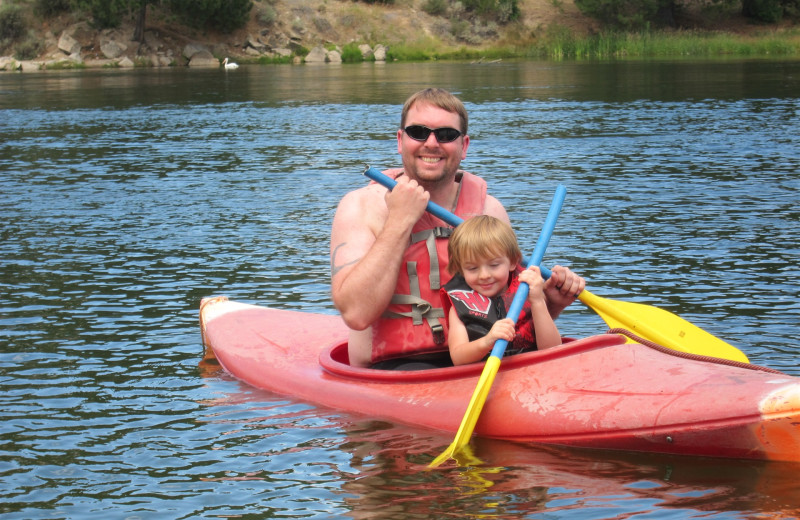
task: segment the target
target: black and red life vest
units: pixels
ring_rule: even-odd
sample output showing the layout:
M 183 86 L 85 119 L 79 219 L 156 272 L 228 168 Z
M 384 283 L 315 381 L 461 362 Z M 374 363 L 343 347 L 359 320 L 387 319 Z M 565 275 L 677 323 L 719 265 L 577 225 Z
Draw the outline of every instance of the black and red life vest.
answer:
M 455 309 L 458 316 L 467 329 L 469 340 L 473 341 L 487 334 L 495 322 L 507 316 L 507 310 L 510 306 L 519 285 L 519 276 L 521 269 L 518 265 L 515 270 L 511 272 L 508 287 L 503 293 L 491 298 L 482 295 L 468 286 L 463 276 L 457 275 L 446 284 L 442 290 L 445 313 L 449 313 L 451 307 Z M 509 355 L 525 351 L 537 349 L 533 325 L 530 302 L 526 301 L 516 323 L 516 335 L 513 341 L 509 343 L 504 355 Z

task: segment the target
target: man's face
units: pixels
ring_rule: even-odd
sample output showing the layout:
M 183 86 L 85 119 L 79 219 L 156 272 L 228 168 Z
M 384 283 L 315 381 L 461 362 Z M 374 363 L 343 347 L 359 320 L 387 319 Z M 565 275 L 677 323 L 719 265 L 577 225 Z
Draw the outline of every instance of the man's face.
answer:
M 445 180 L 451 180 L 458 169 L 461 161 L 466 158 L 470 138 L 466 135 L 459 136 L 454 142 L 444 143 L 439 143 L 432 132 L 424 142 L 412 139 L 401 128 L 397 133 L 398 151 L 402 157 L 403 164 L 406 175 L 423 185 L 432 185 Z M 408 112 L 405 123 L 406 127 L 413 125 L 422 125 L 431 129 L 446 127 L 461 130 L 460 119 L 458 115 L 430 105 L 417 103 Z

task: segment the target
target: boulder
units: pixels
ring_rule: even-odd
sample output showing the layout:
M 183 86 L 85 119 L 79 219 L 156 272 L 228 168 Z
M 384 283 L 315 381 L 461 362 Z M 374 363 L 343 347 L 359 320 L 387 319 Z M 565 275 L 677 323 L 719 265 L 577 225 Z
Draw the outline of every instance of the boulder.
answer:
M 190 43 L 185 45 L 182 53 L 186 60 L 190 61 L 194 55 L 200 52 L 208 52 L 208 49 L 204 46 L 200 44 L 194 43 Z
M 31 72 L 38 71 L 42 69 L 41 63 L 37 61 L 24 60 L 19 62 L 19 69 L 23 72 Z
M 374 54 L 372 49 L 370 45 L 366 44 L 362 44 L 358 47 L 363 59 L 368 60 L 372 58 Z
M 65 54 L 69 55 L 74 54 L 80 52 L 81 46 L 78 41 L 65 31 L 64 31 L 58 41 L 58 48 Z
M 259 53 L 263 53 L 268 50 L 267 46 L 256 36 L 250 34 L 247 38 L 245 44 L 245 48 L 251 48 L 255 50 Z
M 117 61 L 117 65 L 122 68 L 133 68 L 135 65 L 133 61 L 129 58 L 127 57 L 123 57 L 123 58 Z
M 218 59 L 213 56 L 209 51 L 205 50 L 194 53 L 189 61 L 188 66 L 191 67 L 219 67 L 220 63 Z
M 19 68 L 19 64 L 13 57 L 9 56 L 2 56 L 0 59 L 0 70 L 16 70 Z
M 127 46 L 123 43 L 119 42 L 115 40 L 106 40 L 101 43 L 100 48 L 101 51 L 104 56 L 109 59 L 114 59 L 119 57 L 127 50 Z
M 342 63 L 342 59 L 341 54 L 338 50 L 332 50 L 327 52 L 326 57 L 326 62 L 331 63 Z
M 325 63 L 326 59 L 327 51 L 323 47 L 317 46 L 312 49 L 305 58 L 305 63 Z
M 387 48 L 383 44 L 379 44 L 375 46 L 373 51 L 374 53 L 375 61 L 386 61 Z

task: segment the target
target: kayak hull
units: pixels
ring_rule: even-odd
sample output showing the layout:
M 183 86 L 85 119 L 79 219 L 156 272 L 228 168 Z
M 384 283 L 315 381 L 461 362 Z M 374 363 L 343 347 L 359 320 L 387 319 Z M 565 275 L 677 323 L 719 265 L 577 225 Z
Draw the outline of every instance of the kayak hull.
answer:
M 717 363 L 702 359 L 688 359 L 649 346 L 628 342 L 619 334 L 605 334 L 569 341 L 559 347 L 504 358 L 474 431 L 476 435 L 520 442 L 660 453 L 769 460 L 800 461 L 800 379 L 752 365 Z M 253 386 L 341 410 L 447 432 L 457 431 L 484 365 L 478 364 L 420 371 L 383 371 L 348 366 L 346 342 L 348 331 L 339 316 L 276 309 L 239 303 L 220 297 L 203 300 L 200 316 L 204 344 L 228 373 Z

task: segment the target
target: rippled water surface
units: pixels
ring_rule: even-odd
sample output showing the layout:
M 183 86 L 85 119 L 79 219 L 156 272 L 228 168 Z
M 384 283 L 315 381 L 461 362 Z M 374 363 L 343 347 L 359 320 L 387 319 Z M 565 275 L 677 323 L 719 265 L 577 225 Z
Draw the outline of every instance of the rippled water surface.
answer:
M 800 136 L 800 63 L 764 61 L 687 62 L 434 64 L 309 67 L 243 67 L 236 71 L 87 71 L 0 75 L 0 233 L 0 512 L 4 518 L 587 518 L 790 518 L 800 516 L 800 487 L 795 466 L 525 447 L 477 439 L 474 448 L 486 466 L 421 471 L 451 441 L 451 436 L 338 412 L 253 389 L 200 364 L 202 348 L 197 320 L 200 298 L 216 294 L 251 303 L 330 314 L 327 250 L 330 222 L 339 197 L 364 183 L 364 164 L 387 168 L 398 164 L 394 137 L 403 100 L 416 89 L 437 84 L 458 93 L 469 107 L 471 144 L 465 167 L 487 178 L 491 190 L 507 207 L 524 248 L 531 250 L 557 183 L 567 186 L 567 200 L 546 256 L 546 264 L 566 263 L 585 276 L 595 294 L 661 306 L 739 347 L 755 362 L 799 376 Z M 563 334 L 582 337 L 605 329 L 595 313 L 575 305 L 558 320 Z

